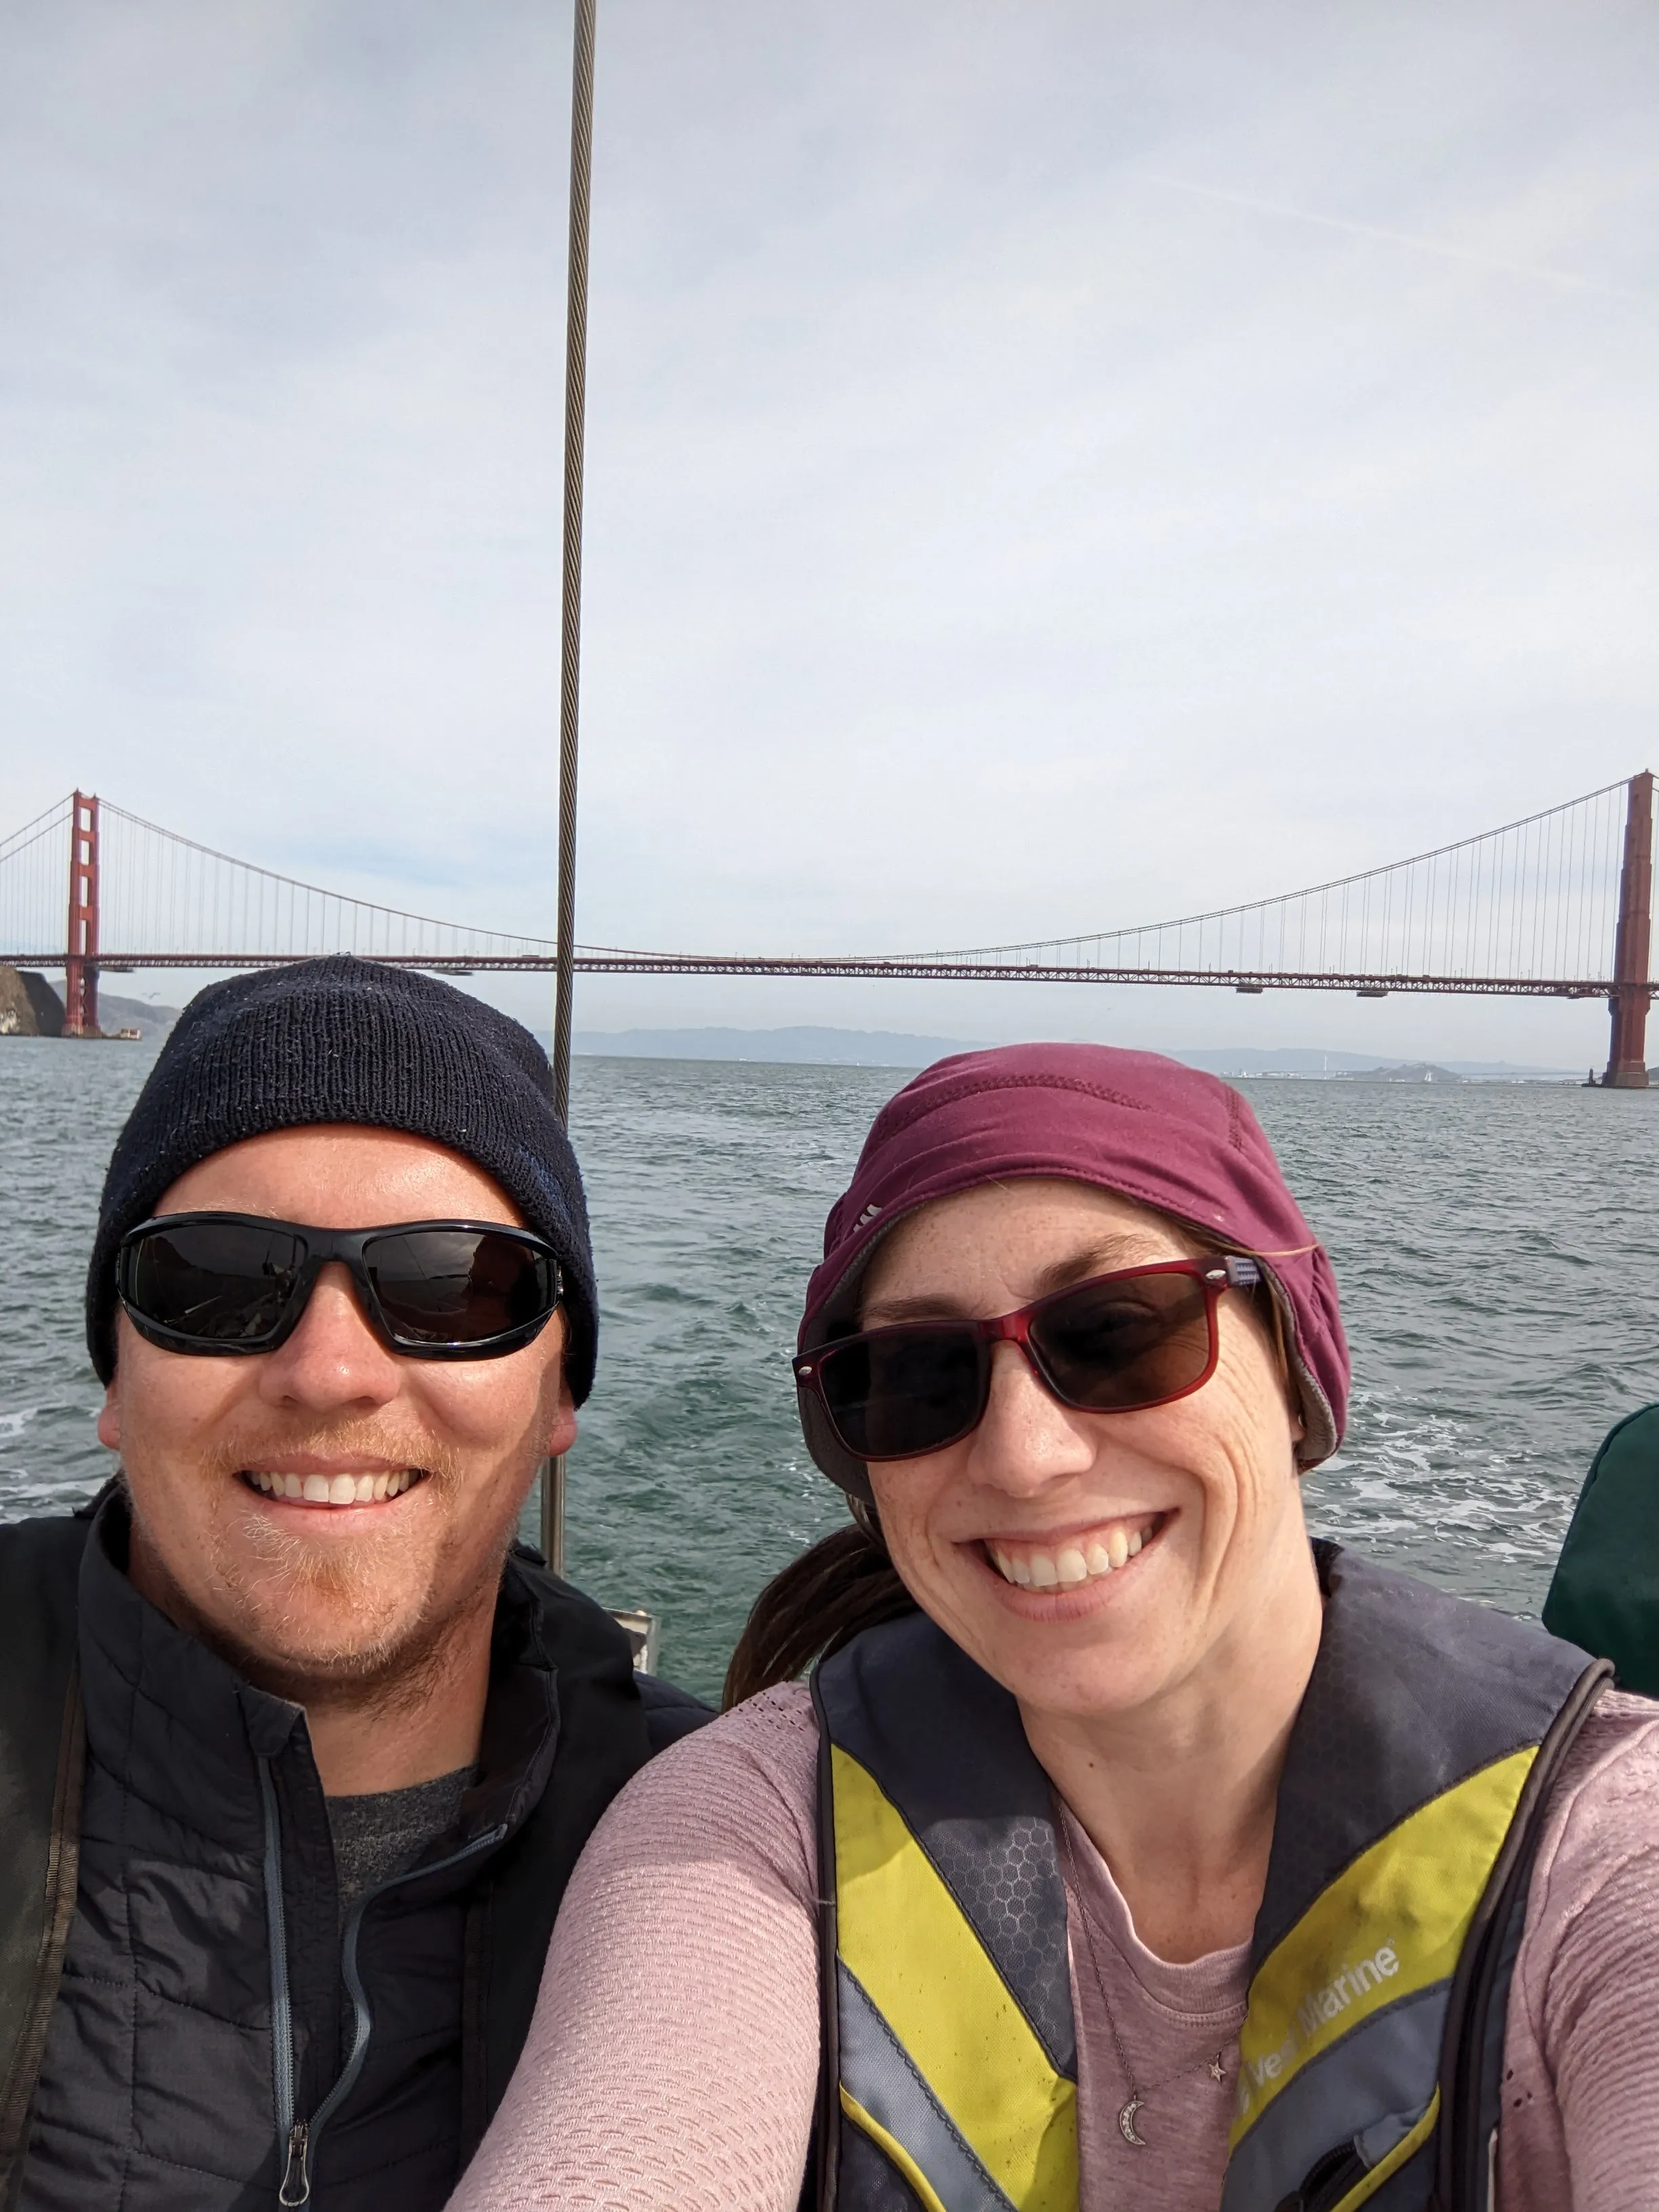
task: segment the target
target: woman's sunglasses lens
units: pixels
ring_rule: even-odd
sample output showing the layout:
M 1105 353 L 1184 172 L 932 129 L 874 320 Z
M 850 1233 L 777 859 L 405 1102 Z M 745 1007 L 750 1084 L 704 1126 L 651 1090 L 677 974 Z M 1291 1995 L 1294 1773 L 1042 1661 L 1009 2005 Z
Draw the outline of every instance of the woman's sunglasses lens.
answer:
M 374 1239 L 365 1250 L 364 1261 L 378 1301 L 395 1338 L 412 1346 L 477 1344 L 533 1328 L 548 1318 L 557 1303 L 556 1276 L 550 1257 L 510 1235 L 465 1230 L 421 1228 Z
M 1191 1389 L 1205 1373 L 1212 1354 L 1209 1300 L 1201 1283 L 1183 1273 L 1137 1275 L 1086 1285 L 1056 1298 L 1031 1319 L 1030 1338 L 1033 1352 L 1058 1395 L 1076 1407 L 1091 1410 L 1125 1409 L 1168 1401 Z
M 820 1389 L 836 1433 L 851 1454 L 866 1460 L 900 1459 L 940 1449 L 970 1429 L 982 1413 L 986 1366 L 980 1346 L 968 1330 L 903 1328 L 855 1339 L 823 1354 L 819 1365 Z
M 238 1223 L 196 1223 L 152 1231 L 127 1249 L 122 1279 L 123 1296 L 137 1315 L 173 1334 L 209 1345 L 256 1345 L 273 1334 L 281 1321 L 306 1256 L 303 1243 L 289 1232 Z

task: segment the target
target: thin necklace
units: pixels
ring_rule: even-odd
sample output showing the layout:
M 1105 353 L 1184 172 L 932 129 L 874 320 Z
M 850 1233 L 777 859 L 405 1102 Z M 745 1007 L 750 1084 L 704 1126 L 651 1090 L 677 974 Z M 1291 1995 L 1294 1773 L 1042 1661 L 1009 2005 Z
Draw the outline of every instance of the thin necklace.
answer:
M 1122 2075 L 1130 2092 L 1117 2115 L 1117 2124 L 1127 2144 L 1137 2148 L 1149 2147 L 1135 2128 L 1136 2116 L 1152 2096 L 1203 2067 L 1215 2083 L 1224 2084 L 1228 2077 L 1223 2051 L 1218 2050 L 1209 2059 L 1188 2063 L 1142 2089 L 1139 2086 L 1120 2033 L 1098 1959 L 1091 1919 L 1079 1877 L 1075 1858 L 1061 1812 L 1057 1825 L 1095 1978 Z

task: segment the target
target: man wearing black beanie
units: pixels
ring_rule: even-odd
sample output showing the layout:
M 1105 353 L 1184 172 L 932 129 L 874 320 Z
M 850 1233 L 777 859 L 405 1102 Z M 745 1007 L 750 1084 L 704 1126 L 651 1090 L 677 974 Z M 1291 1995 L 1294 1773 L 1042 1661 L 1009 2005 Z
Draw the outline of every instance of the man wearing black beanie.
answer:
M 563 1884 L 599 1814 L 653 1748 L 706 1717 L 691 1699 L 635 1675 L 621 1629 L 513 1540 L 541 1460 L 568 1449 L 595 1370 L 597 1306 L 583 1191 L 539 1047 L 518 1024 L 440 981 L 367 962 L 332 957 L 258 973 L 202 992 L 169 1037 L 113 1152 L 87 1285 L 88 1344 L 107 1396 L 99 1428 L 119 1474 L 82 1515 L 0 1528 L 0 2206 L 30 2212 L 228 2212 L 315 2202 L 327 2212 L 438 2212 L 482 2134 L 520 2051 Z

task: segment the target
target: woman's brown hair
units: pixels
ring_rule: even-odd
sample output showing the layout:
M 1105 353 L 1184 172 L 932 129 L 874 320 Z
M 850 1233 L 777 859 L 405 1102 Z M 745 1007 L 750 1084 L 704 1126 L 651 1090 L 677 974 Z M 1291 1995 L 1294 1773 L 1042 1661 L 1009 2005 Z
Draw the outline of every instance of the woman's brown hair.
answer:
M 820 1658 L 836 1651 L 861 1631 L 916 1609 L 890 1559 L 874 1512 L 861 1505 L 855 1523 L 817 1541 L 769 1582 L 757 1597 L 731 1660 L 723 1690 L 723 1710 L 763 1690 L 795 1679 Z

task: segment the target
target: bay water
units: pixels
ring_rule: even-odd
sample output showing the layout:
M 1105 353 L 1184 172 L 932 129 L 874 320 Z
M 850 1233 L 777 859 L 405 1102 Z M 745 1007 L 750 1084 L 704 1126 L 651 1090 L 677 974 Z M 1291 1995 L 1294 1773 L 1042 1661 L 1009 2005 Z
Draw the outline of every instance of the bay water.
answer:
M 1590 1455 L 1613 1421 L 1659 1395 L 1659 1094 L 1533 1086 L 1267 1080 L 1242 1081 L 1336 1268 L 1357 1373 L 1349 1435 L 1340 1455 L 1307 1480 L 1316 1528 L 1513 1613 L 1535 1614 Z M 766 1577 L 845 1514 L 800 1443 L 788 1364 L 802 1292 L 829 1205 L 844 1184 L 871 1119 L 903 1070 L 585 1058 L 573 1068 L 572 1128 L 589 1188 L 602 1298 L 600 1374 L 570 1466 L 568 1571 L 604 1603 L 647 1606 L 662 1619 L 662 1672 L 712 1696 L 749 1605 Z M 93 1429 L 100 1393 L 85 1353 L 82 1314 L 85 1267 L 104 1168 L 117 1131 L 155 1057 L 155 1045 L 5 1038 L 0 1054 L 0 1519 L 59 1509 L 91 1493 L 110 1469 Z

